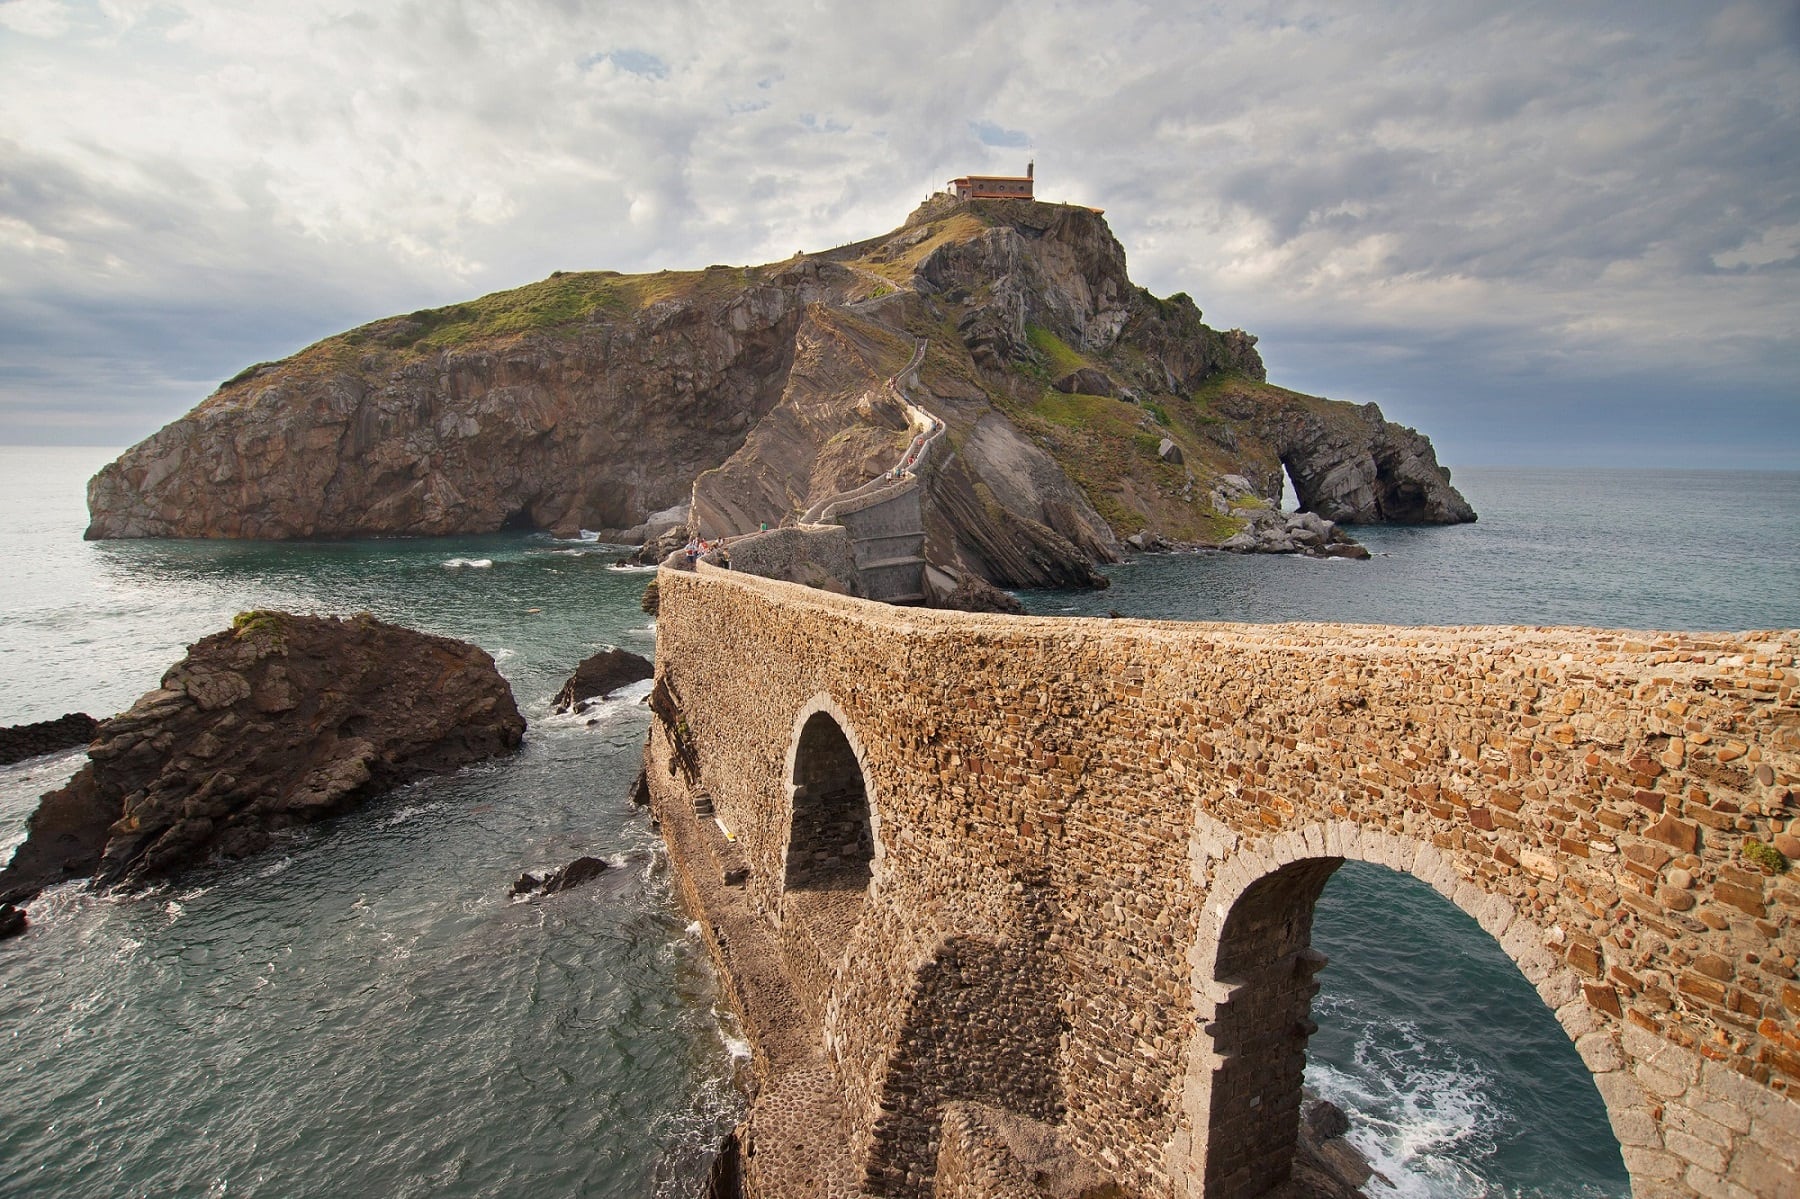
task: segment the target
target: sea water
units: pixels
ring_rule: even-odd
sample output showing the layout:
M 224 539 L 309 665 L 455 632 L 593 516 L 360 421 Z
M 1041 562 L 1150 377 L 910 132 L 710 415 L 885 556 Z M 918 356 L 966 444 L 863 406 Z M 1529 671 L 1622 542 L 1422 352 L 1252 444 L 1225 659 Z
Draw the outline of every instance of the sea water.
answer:
M 0 449 L 0 724 L 123 709 L 198 639 L 252 606 L 375 616 L 473 641 L 493 653 L 532 725 L 520 754 L 406 788 L 238 864 L 127 899 L 58 888 L 32 905 L 33 932 L 0 946 L 0 1196 L 695 1195 L 716 1140 L 741 1111 L 732 1082 L 745 1050 L 721 1015 L 704 952 L 674 902 L 655 834 L 627 798 L 647 720 L 635 690 L 579 718 L 549 716 L 549 699 L 578 660 L 606 643 L 651 653 L 655 624 L 637 606 L 648 572 L 616 568 L 611 548 L 533 535 L 315 543 L 81 542 L 83 482 L 113 451 Z M 1458 476 L 1483 522 L 1449 529 L 1365 531 L 1376 558 L 1364 563 L 1199 555 L 1148 557 L 1115 568 L 1108 592 L 1026 594 L 1032 610 L 1200 619 L 1567 623 L 1676 628 L 1800 626 L 1800 476 L 1481 471 Z M 1322 898 L 1315 940 L 1328 956 L 1308 1079 L 1352 1112 L 1356 1138 L 1400 1194 L 1589 1196 L 1627 1191 L 1600 1102 L 1561 1030 L 1488 937 L 1432 890 L 1379 868 L 1348 863 Z M 75 752 L 0 769 L 0 854 L 10 853 L 37 798 L 80 764 Z M 596 885 L 530 903 L 507 899 L 514 877 L 585 853 L 614 864 Z

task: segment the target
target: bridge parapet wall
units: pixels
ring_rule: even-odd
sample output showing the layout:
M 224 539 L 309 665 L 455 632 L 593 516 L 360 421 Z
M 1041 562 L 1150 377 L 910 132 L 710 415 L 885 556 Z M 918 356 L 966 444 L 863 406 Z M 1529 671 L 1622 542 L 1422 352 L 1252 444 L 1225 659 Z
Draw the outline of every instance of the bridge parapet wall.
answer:
M 858 745 L 880 845 L 868 896 L 819 1008 L 860 1154 L 885 1193 L 926 1193 L 920 1172 L 892 1174 L 894 1112 L 929 1113 L 942 1101 L 997 1098 L 944 1081 L 921 1015 L 947 1011 L 945 943 L 992 947 L 957 960 L 1005 961 L 1036 978 L 1006 992 L 1011 1005 L 1035 994 L 1028 1061 L 1006 1087 L 1043 1097 L 1034 1118 L 1055 1118 L 1087 1159 L 1142 1194 L 1249 1195 L 1280 1162 L 1219 1166 L 1208 1133 L 1226 1127 L 1212 1101 L 1231 1047 L 1220 948 L 1232 910 L 1266 877 L 1296 863 L 1364 858 L 1419 876 L 1482 921 L 1558 1015 L 1596 1078 L 1640 1194 L 1775 1193 L 1800 1181 L 1800 990 L 1795 982 L 1800 871 L 1774 875 L 1743 854 L 1800 814 L 1799 634 L 1637 634 L 1601 630 L 1225 624 L 1011 618 L 888 608 L 702 567 L 698 574 L 663 572 L 657 670 L 676 684 L 710 791 L 750 862 L 752 902 L 779 923 L 791 800 L 788 757 L 798 715 L 825 696 Z M 929 1143 L 901 1153 L 909 1163 L 935 1160 Z

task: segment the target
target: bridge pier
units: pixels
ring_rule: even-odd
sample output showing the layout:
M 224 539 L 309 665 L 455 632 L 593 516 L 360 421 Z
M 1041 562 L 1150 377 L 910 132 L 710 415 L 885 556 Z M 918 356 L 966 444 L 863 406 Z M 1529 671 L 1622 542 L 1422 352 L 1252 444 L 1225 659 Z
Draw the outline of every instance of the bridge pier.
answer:
M 1204 1089 L 1207 1117 L 1203 1173 L 1206 1199 L 1254 1199 L 1289 1179 L 1298 1139 L 1307 1040 L 1316 1028 L 1309 1011 L 1326 958 L 1310 947 L 1314 905 L 1341 859 L 1312 859 L 1288 865 L 1258 880 L 1234 904 L 1218 940 L 1214 980 L 1225 995 L 1201 1030 L 1211 1043 L 1215 1065 Z

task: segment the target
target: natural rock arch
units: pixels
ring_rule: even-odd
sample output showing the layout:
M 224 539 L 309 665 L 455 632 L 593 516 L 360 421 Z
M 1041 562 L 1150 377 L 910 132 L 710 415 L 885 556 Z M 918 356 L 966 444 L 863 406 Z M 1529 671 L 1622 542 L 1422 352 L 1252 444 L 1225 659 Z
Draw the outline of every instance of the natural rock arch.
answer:
M 1362 828 L 1353 821 L 1329 821 L 1284 833 L 1267 843 L 1242 845 L 1223 827 L 1203 831 L 1194 839 L 1196 864 L 1217 858 L 1192 960 L 1197 1022 L 1182 1099 L 1191 1141 L 1179 1133 L 1172 1148 L 1171 1173 L 1191 1199 L 1253 1199 L 1285 1181 L 1293 1164 L 1307 1041 L 1316 1028 L 1309 1010 L 1325 958 L 1310 946 L 1314 907 L 1329 878 L 1346 859 L 1376 863 L 1425 882 L 1481 925 L 1534 988 L 1568 1034 L 1595 1083 L 1620 1146 L 1661 1147 L 1654 1125 L 1643 1116 L 1650 1101 L 1628 1070 L 1617 1029 L 1603 1027 L 1584 999 L 1579 975 L 1547 951 L 1559 930 L 1546 930 L 1516 912 L 1509 900 L 1462 879 L 1452 858 L 1427 841 Z

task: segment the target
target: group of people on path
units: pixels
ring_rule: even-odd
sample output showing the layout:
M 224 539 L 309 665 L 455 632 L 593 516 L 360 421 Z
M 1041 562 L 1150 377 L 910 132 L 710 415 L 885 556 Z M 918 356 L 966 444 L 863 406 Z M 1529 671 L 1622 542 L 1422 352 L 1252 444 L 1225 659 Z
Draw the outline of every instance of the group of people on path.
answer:
M 683 551 L 688 561 L 692 562 L 718 549 L 727 549 L 727 539 L 723 537 L 709 541 L 696 537 L 690 538 Z
M 915 435 L 900 465 L 886 473 L 889 479 L 900 479 L 909 476 L 921 457 L 926 446 L 944 427 L 942 421 L 932 416 L 930 428 Z

